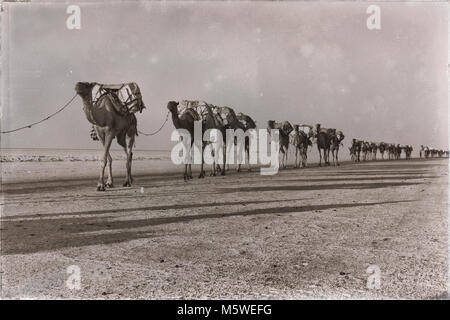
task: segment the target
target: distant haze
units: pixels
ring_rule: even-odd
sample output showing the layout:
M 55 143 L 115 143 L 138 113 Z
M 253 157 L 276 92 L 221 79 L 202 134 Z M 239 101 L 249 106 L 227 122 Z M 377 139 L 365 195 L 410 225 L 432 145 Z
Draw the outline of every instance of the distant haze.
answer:
M 197 99 L 223 106 L 229 106 L 252 116 L 260 127 L 266 127 L 267 120 L 288 120 L 294 123 L 320 124 L 344 131 L 347 147 L 352 137 L 373 141 L 382 141 L 413 145 L 416 152 L 420 144 L 448 148 L 448 11 L 446 3 L 381 3 L 381 30 L 367 30 L 366 3 L 259 2 L 176 3 L 176 2 L 81 4 L 81 30 L 67 30 L 66 25 L 66 4 L 7 5 L 1 35 L 10 41 L 2 50 L 7 51 L 9 58 L 8 65 L 2 64 L 3 88 L 2 130 L 12 129 L 40 119 L 55 111 L 74 95 L 74 84 L 79 81 L 94 81 L 102 83 L 138 82 L 148 109 L 138 116 L 138 128 L 145 132 L 155 131 L 164 122 L 168 100 Z M 90 125 L 84 115 L 79 96 L 67 110 L 41 125 L 2 137 L 2 147 L 65 148 L 99 148 L 101 143 L 92 141 L 89 135 Z M 139 136 L 135 146 L 140 149 L 171 149 L 170 135 L 173 125 L 170 120 L 158 135 L 151 137 Z

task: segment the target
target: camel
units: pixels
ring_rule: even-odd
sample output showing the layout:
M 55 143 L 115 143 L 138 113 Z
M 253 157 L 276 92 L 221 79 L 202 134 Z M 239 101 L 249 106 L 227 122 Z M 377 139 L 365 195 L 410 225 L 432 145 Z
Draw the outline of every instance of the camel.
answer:
M 391 143 L 389 143 L 387 148 L 388 152 L 388 159 L 391 160 L 395 158 L 395 145 Z
M 413 150 L 413 149 L 412 145 L 409 145 L 409 158 L 411 158 Z
M 111 95 L 107 94 L 101 96 L 93 106 L 92 97 L 92 90 L 97 83 L 79 82 L 75 85 L 75 90 L 82 99 L 84 107 L 83 108 L 87 119 L 93 126 L 96 134 L 102 143 L 104 150 L 102 161 L 101 172 L 97 187 L 97 191 L 105 191 L 105 187 L 110 188 L 114 187 L 112 172 L 112 158 L 109 151 L 111 146 L 112 140 L 116 138 L 119 145 L 123 147 L 127 157 L 126 166 L 126 179 L 122 186 L 130 187 L 133 181 L 131 173 L 132 158 L 133 154 L 132 151 L 137 134 L 137 120 L 134 114 L 130 113 L 122 116 L 114 107 Z M 108 177 L 106 185 L 104 181 L 104 170 L 108 164 Z
M 349 149 L 348 147 L 351 161 L 355 162 L 356 161 L 356 157 L 355 152 L 353 146 L 353 145 L 349 147 Z
M 411 159 L 411 155 L 413 150 L 413 147 L 411 145 L 407 145 L 406 148 L 405 152 L 406 154 L 406 159 Z
M 190 134 L 191 138 L 191 148 L 194 142 L 194 123 L 196 119 L 194 115 L 198 113 L 192 109 L 192 113 L 189 107 L 179 116 L 178 108 L 179 102 L 173 101 L 169 101 L 167 107 L 172 116 L 172 121 L 176 129 L 183 129 L 187 130 Z M 207 106 L 209 112 L 207 114 L 202 121 L 202 138 L 205 131 L 209 129 L 216 129 L 217 127 L 216 122 L 213 118 L 212 113 L 209 106 Z M 185 164 L 184 179 L 185 181 L 191 179 L 192 179 L 192 173 L 191 164 Z M 200 173 L 198 178 L 205 178 L 203 152 L 206 145 L 204 141 L 202 144 L 202 152 L 201 150 L 202 157 Z
M 401 156 L 402 148 L 401 149 L 400 144 L 397 144 L 396 148 L 395 146 L 395 159 L 399 160 Z
M 184 129 L 188 131 L 191 137 L 191 148 L 193 144 L 194 130 L 194 125 L 195 119 L 192 113 L 188 112 L 184 112 L 180 117 L 178 114 L 178 108 L 179 102 L 173 101 L 168 101 L 167 108 L 171 114 L 173 123 L 176 129 Z M 192 175 L 192 170 L 190 162 L 189 164 L 185 164 L 184 179 L 186 181 L 193 178 Z M 203 172 L 203 167 L 202 170 Z
M 281 152 L 282 154 L 282 158 L 280 162 L 280 168 L 286 168 L 287 163 L 288 159 L 289 137 L 290 132 L 292 132 L 293 128 L 291 124 L 287 121 L 282 122 L 278 123 L 273 120 L 269 120 L 268 123 L 268 130 L 270 135 L 270 129 L 279 129 L 280 146 L 279 153 Z
M 349 148 L 352 160 L 356 162 L 360 162 L 360 155 L 362 147 L 363 141 L 355 139 L 352 139 L 352 144 L 350 148 Z
M 294 125 L 294 133 L 292 141 L 292 143 L 296 149 L 296 153 L 295 163 L 294 167 L 297 168 L 302 167 L 306 167 L 307 165 L 307 152 L 308 146 L 312 146 L 312 143 L 310 139 L 313 135 L 313 134 L 312 130 L 309 130 L 308 134 L 303 131 L 304 130 L 299 130 L 299 125 Z M 301 162 L 298 160 L 298 156 L 300 154 L 301 158 Z
M 222 133 L 224 141 L 223 150 L 223 155 L 224 161 L 222 170 L 219 164 L 217 165 L 217 169 L 220 171 L 222 175 L 225 175 L 226 155 L 227 146 L 226 135 L 226 130 L 229 129 L 235 130 L 242 129 L 245 133 L 246 129 L 244 124 L 239 121 L 235 112 L 232 108 L 228 107 L 217 107 L 216 111 L 221 118 L 221 123 L 224 123 L 219 129 Z M 236 145 L 238 140 L 235 138 L 233 143 Z M 240 172 L 240 166 L 238 163 L 237 171 Z M 215 172 L 212 174 L 215 175 Z M 248 138 L 245 139 L 248 140 Z M 250 167 L 250 163 L 249 164 Z
M 362 160 L 365 161 L 367 160 L 367 155 L 369 151 L 370 146 L 368 142 L 364 141 L 362 143 L 361 150 L 363 155 Z
M 238 113 L 236 116 L 239 122 L 243 125 L 244 129 L 243 128 L 244 132 L 251 129 L 256 129 L 256 124 L 254 120 L 249 116 L 242 113 Z M 248 171 L 251 171 L 250 158 L 250 138 L 247 136 L 245 136 L 245 151 L 247 155 L 248 163 Z M 240 172 L 241 166 L 241 164 L 238 164 L 237 169 L 238 172 Z
M 330 137 L 328 133 L 328 129 L 323 128 L 322 129 L 320 124 L 316 124 L 315 135 L 316 142 L 319 153 L 320 160 L 319 161 L 319 166 L 323 165 L 322 164 L 322 155 L 321 150 L 323 150 L 323 158 L 326 165 L 329 165 L 329 158 L 328 158 L 330 146 Z
M 338 157 L 339 148 L 345 136 L 344 135 L 341 131 L 336 131 L 334 128 L 330 137 L 330 149 L 332 154 L 333 160 L 333 162 L 335 166 L 339 166 Z
M 370 147 L 372 155 L 372 160 L 376 160 L 377 153 L 378 147 L 376 143 L 372 142 L 370 143 Z
M 379 143 L 377 147 L 378 147 L 378 149 L 380 152 L 382 160 L 384 160 L 384 153 L 386 150 L 386 144 L 384 142 L 380 142 L 382 143 Z

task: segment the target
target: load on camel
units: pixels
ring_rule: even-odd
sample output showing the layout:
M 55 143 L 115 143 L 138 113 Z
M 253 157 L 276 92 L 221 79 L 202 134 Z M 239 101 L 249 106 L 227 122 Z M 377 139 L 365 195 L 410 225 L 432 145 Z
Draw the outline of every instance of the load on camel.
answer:
M 91 137 L 95 140 L 100 140 L 104 148 L 100 178 L 97 185 L 97 191 L 104 191 L 106 187 L 112 188 L 114 186 L 112 174 L 112 158 L 109 151 L 111 146 L 112 140 L 116 138 L 119 145 L 123 147 L 127 157 L 126 164 L 126 179 L 123 186 L 130 187 L 133 181 L 131 173 L 132 155 L 132 149 L 134 145 L 135 138 L 138 134 L 137 129 L 137 121 L 135 113 L 140 112 L 145 108 L 140 90 L 136 83 L 128 83 L 113 85 L 109 85 L 99 84 L 95 82 L 78 82 L 75 86 L 75 90 L 83 101 L 83 107 L 87 120 L 92 124 Z M 108 178 L 106 184 L 104 181 L 104 171 L 108 164 Z

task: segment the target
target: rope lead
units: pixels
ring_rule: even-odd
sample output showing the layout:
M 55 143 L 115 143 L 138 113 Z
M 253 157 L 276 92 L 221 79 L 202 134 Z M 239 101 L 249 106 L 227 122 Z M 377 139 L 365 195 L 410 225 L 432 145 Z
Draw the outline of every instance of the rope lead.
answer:
M 65 109 L 66 107 L 70 105 L 72 101 L 76 98 L 77 94 L 75 94 L 64 106 L 52 114 L 41 120 L 31 124 L 21 127 L 11 130 L 6 131 L 2 131 L 0 132 L 1 134 L 5 134 L 14 132 L 28 128 L 30 128 L 35 125 L 39 124 L 47 120 L 48 120 Z
M 169 116 L 170 111 L 169 111 L 166 116 L 166 118 L 161 127 L 156 131 L 152 133 L 147 133 L 141 132 L 139 129 L 138 132 L 139 134 L 143 134 L 145 136 L 152 136 L 156 134 L 161 131 L 166 123 L 167 123 Z

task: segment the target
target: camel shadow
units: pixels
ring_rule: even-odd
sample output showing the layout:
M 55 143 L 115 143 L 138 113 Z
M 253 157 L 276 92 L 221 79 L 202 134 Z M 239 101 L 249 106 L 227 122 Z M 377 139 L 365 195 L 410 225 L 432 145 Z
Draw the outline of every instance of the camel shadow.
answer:
M 369 180 L 373 181 L 380 180 L 403 180 L 426 179 L 434 179 L 439 177 L 437 176 L 399 176 L 365 177 L 355 177 L 347 177 L 325 178 L 317 178 L 295 179 L 288 179 L 272 180 L 270 181 L 282 183 L 297 182 L 331 182 L 344 181 L 342 182 L 351 181 L 364 181 Z
M 282 191 L 302 191 L 325 190 L 352 189 L 375 189 L 391 187 L 405 186 L 418 185 L 424 183 L 402 182 L 383 182 L 381 183 L 351 183 L 341 184 L 343 183 L 336 184 L 314 185 L 293 185 L 271 186 L 244 187 L 220 188 L 220 193 L 240 193 L 245 192 Z
M 402 201 L 394 201 L 363 203 L 354 203 L 296 206 L 292 206 L 256 209 L 229 212 L 148 218 L 120 220 L 110 220 L 111 216 L 58 218 L 50 217 L 48 219 L 2 220 L 2 255 L 33 253 L 75 247 L 81 247 L 95 245 L 103 245 L 139 239 L 166 236 L 171 233 L 154 227 L 148 230 L 140 230 L 128 231 L 131 229 L 161 226 L 178 223 L 187 223 L 207 219 L 217 219 L 241 216 L 294 213 L 343 208 L 362 207 L 410 202 L 414 200 L 406 200 Z M 135 208 L 132 210 L 143 211 L 147 214 L 152 209 L 140 208 Z
M 151 211 L 178 210 L 197 208 L 203 208 L 223 206 L 245 205 L 254 204 L 258 204 L 279 203 L 280 200 L 254 200 L 250 201 L 230 201 L 218 202 L 196 203 L 191 203 L 167 205 L 139 207 L 126 208 L 93 210 L 70 212 L 52 213 L 46 214 L 24 215 L 16 215 L 2 218 L 2 221 L 11 221 L 34 218 L 36 219 L 51 218 L 69 216 L 82 216 L 87 215 L 91 216 L 96 215 L 120 213 Z M 283 199 L 284 202 L 308 200 L 305 198 L 296 198 L 294 199 Z

